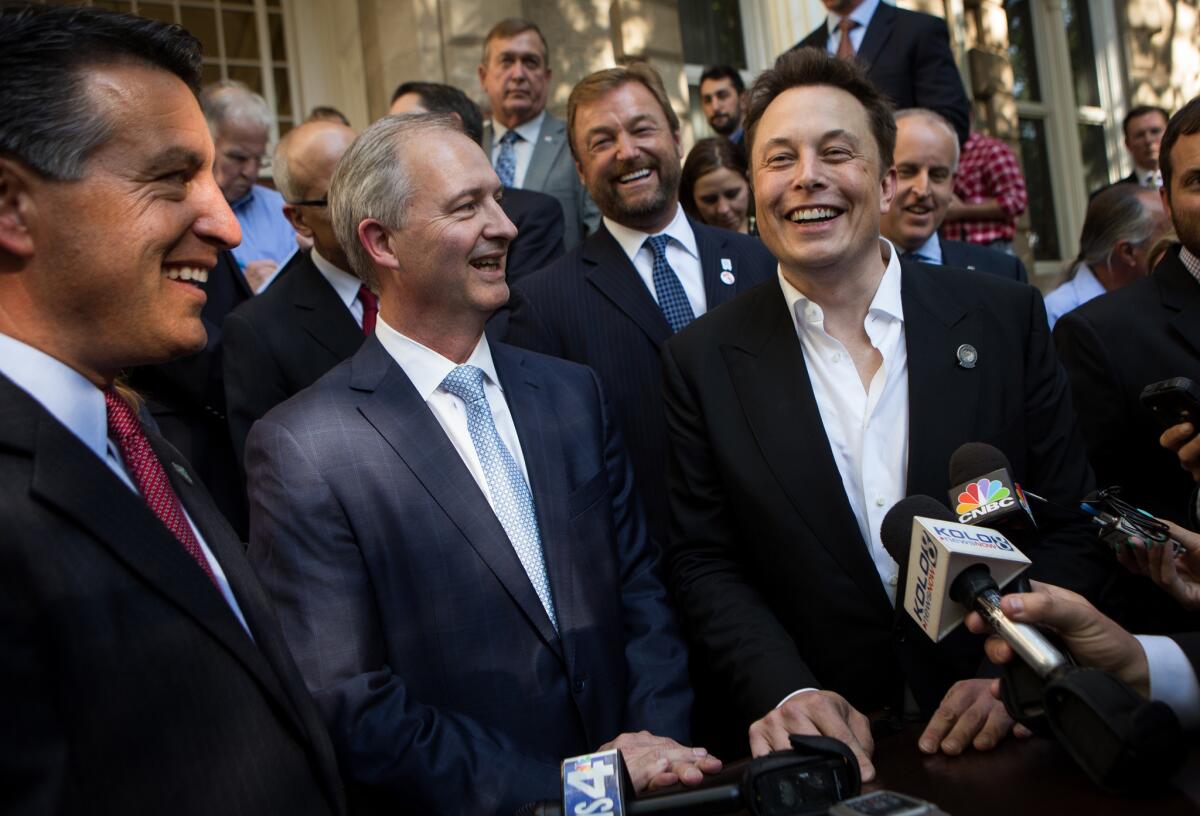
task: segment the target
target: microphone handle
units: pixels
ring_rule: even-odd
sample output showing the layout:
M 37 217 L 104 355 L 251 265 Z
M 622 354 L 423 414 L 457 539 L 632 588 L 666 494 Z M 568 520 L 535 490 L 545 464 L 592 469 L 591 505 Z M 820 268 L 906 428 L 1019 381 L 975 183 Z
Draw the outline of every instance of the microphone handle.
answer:
M 1066 657 L 1035 627 L 1010 620 L 1000 608 L 1000 595 L 996 590 L 990 589 L 977 595 L 974 601 L 975 610 L 989 623 L 994 632 L 1004 639 L 1016 653 L 1040 677 L 1045 679 L 1068 665 Z

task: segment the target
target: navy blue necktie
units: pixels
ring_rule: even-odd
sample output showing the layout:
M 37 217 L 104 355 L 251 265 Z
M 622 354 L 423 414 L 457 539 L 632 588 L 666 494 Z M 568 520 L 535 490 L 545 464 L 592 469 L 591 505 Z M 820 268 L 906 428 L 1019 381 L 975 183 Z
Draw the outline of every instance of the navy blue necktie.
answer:
M 696 318 L 689 300 L 677 275 L 667 260 L 666 248 L 670 238 L 665 235 L 655 235 L 646 239 L 654 254 L 653 271 L 653 283 L 658 304 L 673 332 L 677 332 Z
M 509 130 L 500 138 L 500 147 L 495 166 L 495 170 L 502 185 L 510 188 L 515 186 L 514 182 L 516 170 L 516 160 L 514 143 L 522 137 L 514 130 Z

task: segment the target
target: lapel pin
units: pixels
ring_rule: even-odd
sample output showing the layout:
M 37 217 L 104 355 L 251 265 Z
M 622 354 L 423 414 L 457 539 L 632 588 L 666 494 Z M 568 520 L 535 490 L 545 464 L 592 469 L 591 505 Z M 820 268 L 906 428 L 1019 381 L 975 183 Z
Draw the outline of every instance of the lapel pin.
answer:
M 178 463 L 172 463 L 173 467 L 176 471 L 189 485 L 193 485 L 192 479 L 185 468 Z
M 736 279 L 734 274 L 730 271 L 726 270 L 721 273 L 720 278 L 723 284 L 728 285 L 733 285 Z
M 968 369 L 974 368 L 978 360 L 978 352 L 971 344 L 962 344 L 957 348 L 956 353 L 958 364 L 961 368 Z
M 727 258 L 721 258 L 720 263 L 722 270 L 727 271 L 732 271 L 733 265 L 731 259 Z

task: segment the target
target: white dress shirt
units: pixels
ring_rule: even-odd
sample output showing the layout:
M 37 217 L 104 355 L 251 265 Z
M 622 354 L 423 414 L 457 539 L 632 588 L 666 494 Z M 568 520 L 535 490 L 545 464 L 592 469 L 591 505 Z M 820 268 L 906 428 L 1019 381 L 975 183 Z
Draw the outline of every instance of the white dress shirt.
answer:
M 360 328 L 363 322 L 364 308 L 362 303 L 358 296 L 363 281 L 352 274 L 340 269 L 324 258 L 319 253 L 315 247 L 310 251 L 311 260 L 318 271 L 334 290 L 340 300 L 346 307 Z
M 1049 325 L 1051 330 L 1061 317 L 1081 305 L 1101 295 L 1105 294 L 1106 290 L 1086 264 L 1078 263 L 1073 278 L 1065 282 L 1046 295 L 1044 299 Z
M 880 237 L 881 253 L 887 257 L 887 266 L 867 313 L 863 326 L 873 346 L 879 351 L 884 360 L 865 390 L 853 360 L 843 344 L 825 331 L 823 309 L 792 286 L 779 270 L 778 279 L 797 330 L 813 392 L 847 498 L 887 595 L 895 603 L 898 566 L 886 551 L 880 537 L 881 521 L 890 508 L 905 496 L 909 433 L 909 388 L 898 254 L 887 240 Z
M 31 346 L 0 333 L 0 372 L 37 401 L 57 420 L 71 432 L 117 476 L 126 487 L 140 496 L 126 469 L 118 448 L 108 436 L 107 410 L 103 392 L 81 374 L 60 361 Z M 181 502 L 184 515 L 218 584 L 221 593 L 244 629 L 251 634 L 221 566 Z
M 524 188 L 526 176 L 531 160 L 546 114 L 544 110 L 532 119 L 512 129 L 521 137 L 513 145 L 516 164 L 513 177 L 513 188 Z M 494 168 L 499 156 L 501 138 L 510 129 L 492 119 L 493 135 L 491 163 Z
M 376 324 L 376 335 L 388 353 L 404 371 L 441 426 L 493 509 L 495 505 L 481 464 L 468 428 L 466 408 L 462 400 L 440 387 L 443 380 L 458 364 L 397 331 L 379 317 Z M 499 435 L 515 459 L 527 484 L 528 473 L 514 422 L 497 375 L 486 335 L 482 335 L 466 364 L 478 367 L 484 372 L 484 393 Z
M 848 15 L 853 20 L 860 24 L 850 31 L 851 43 L 856 54 L 860 49 L 867 27 L 881 0 L 865 0 Z M 828 14 L 827 19 L 827 29 L 828 33 L 827 50 L 829 54 L 836 55 L 841 36 L 838 26 L 843 16 Z
M 1136 636 L 1144 650 L 1148 661 L 1150 680 L 1150 696 L 1152 700 L 1164 702 L 1174 710 L 1186 730 L 1200 729 L 1200 682 L 1191 663 L 1177 642 L 1166 636 Z
M 667 260 L 679 279 L 695 316 L 699 317 L 706 312 L 706 296 L 701 262 L 694 233 L 681 206 L 677 206 L 677 210 L 672 222 L 660 233 L 674 239 L 667 243 L 666 254 Z M 621 225 L 606 216 L 602 219 L 604 224 L 630 259 L 646 287 L 658 303 L 658 299 L 653 280 L 654 252 L 646 240 L 650 234 Z

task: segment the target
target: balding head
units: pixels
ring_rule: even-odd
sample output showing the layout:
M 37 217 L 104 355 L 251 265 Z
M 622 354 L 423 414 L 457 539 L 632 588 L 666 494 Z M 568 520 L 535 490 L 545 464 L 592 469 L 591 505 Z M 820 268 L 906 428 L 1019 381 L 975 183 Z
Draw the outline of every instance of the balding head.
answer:
M 357 136 L 352 129 L 339 123 L 319 120 L 304 123 L 289 131 L 276 147 L 273 164 L 275 185 L 286 201 L 284 213 L 299 234 L 311 239 L 316 250 L 321 256 L 343 270 L 350 271 L 349 263 L 334 233 L 327 204 L 317 203 L 326 200 L 335 166 Z

